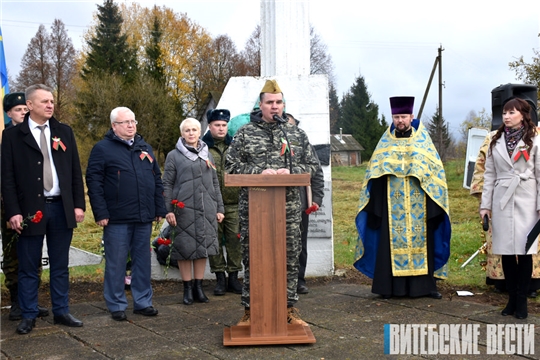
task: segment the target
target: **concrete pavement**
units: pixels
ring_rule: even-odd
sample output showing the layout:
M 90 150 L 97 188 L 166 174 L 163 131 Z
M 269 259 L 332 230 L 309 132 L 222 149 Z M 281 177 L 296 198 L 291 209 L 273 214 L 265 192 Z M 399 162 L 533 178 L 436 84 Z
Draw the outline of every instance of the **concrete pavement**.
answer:
M 538 337 L 540 318 L 534 315 L 525 320 L 518 320 L 511 316 L 505 317 L 500 315 L 500 308 L 468 301 L 464 298 L 453 297 L 436 300 L 429 298 L 397 298 L 383 300 L 370 292 L 370 287 L 365 285 L 347 284 L 335 276 L 331 282 L 310 284 L 310 294 L 301 295 L 298 305 L 302 318 L 309 323 L 316 340 L 316 344 L 300 345 L 280 345 L 223 347 L 223 328 L 236 324 L 243 314 L 239 296 L 231 293 L 218 297 L 212 295 L 214 282 L 205 282 L 204 288 L 211 301 L 206 304 L 196 303 L 190 306 L 182 305 L 182 294 L 154 296 L 154 306 L 160 311 L 157 317 L 146 317 L 132 314 L 132 307 L 128 308 L 128 321 L 118 322 L 112 320 L 103 301 L 76 304 L 71 306 L 71 313 L 84 322 L 83 328 L 71 328 L 52 324 L 52 315 L 37 321 L 36 327 L 29 335 L 18 335 L 15 331 L 18 322 L 7 321 L 7 313 L 3 313 L 1 319 L 1 359 L 341 359 L 412 358 L 491 359 L 495 356 L 501 358 L 540 359 L 540 349 L 535 343 L 526 350 L 535 354 L 522 355 L 493 355 L 487 353 L 497 347 L 486 347 L 490 338 L 486 333 L 496 324 L 508 330 L 516 329 L 516 326 L 504 327 L 504 324 L 534 324 L 534 335 Z M 384 354 L 385 324 L 436 324 L 440 335 L 450 325 L 460 324 L 471 325 L 457 335 L 461 339 L 452 343 L 452 351 L 471 352 L 474 348 L 461 341 L 470 337 L 470 330 L 478 328 L 479 334 L 474 341 L 478 348 L 478 355 L 427 355 L 418 353 L 393 356 Z M 509 344 L 522 351 L 523 346 L 509 336 Z M 442 353 L 449 346 L 436 348 Z M 513 349 L 502 346 L 502 353 Z M 415 352 L 411 346 L 408 352 Z

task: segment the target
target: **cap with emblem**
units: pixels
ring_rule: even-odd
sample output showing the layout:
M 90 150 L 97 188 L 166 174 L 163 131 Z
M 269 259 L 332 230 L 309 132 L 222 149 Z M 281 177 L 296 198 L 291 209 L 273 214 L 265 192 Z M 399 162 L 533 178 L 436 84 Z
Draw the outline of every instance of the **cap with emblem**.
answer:
M 26 106 L 25 94 L 21 92 L 17 92 L 13 93 L 10 93 L 5 95 L 3 101 L 3 108 L 6 113 L 14 107 L 20 105 L 24 105 Z
M 219 120 L 229 122 L 230 118 L 230 111 L 226 109 L 215 109 L 211 110 L 207 110 L 207 120 L 209 124 L 213 121 L 217 121 Z

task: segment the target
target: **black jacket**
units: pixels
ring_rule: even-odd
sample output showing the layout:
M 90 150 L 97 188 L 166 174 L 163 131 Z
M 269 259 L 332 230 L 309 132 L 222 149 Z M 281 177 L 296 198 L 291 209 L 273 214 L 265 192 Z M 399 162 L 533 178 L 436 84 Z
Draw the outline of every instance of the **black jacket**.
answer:
M 111 129 L 100 142 L 95 145 L 91 152 L 86 173 L 86 180 L 91 206 L 96 222 L 108 218 L 110 223 L 152 222 L 157 216 L 165 218 L 166 212 L 163 194 L 163 185 L 161 177 L 161 172 L 150 145 L 146 143 L 140 134 L 136 134 L 133 145 L 129 145 L 117 137 Z
M 40 148 L 30 130 L 28 118 L 29 112 L 25 117 L 24 122 L 17 126 L 13 126 L 5 129 L 2 135 L 2 143 L 1 186 L 5 209 L 7 222 L 13 216 L 19 214 L 25 218 L 35 214 L 37 210 L 44 211 L 45 203 L 43 191 L 43 157 Z M 76 141 L 72 130 L 68 125 L 58 122 L 53 116 L 49 121 L 52 145 L 55 137 L 65 145 L 65 151 L 59 146 L 56 151 L 51 145 L 52 156 L 58 177 L 68 228 L 76 228 L 76 222 L 74 208 L 85 209 L 84 187 Z M 46 222 L 34 223 L 27 221 L 27 227 L 23 230 L 23 234 L 29 236 L 46 234 Z

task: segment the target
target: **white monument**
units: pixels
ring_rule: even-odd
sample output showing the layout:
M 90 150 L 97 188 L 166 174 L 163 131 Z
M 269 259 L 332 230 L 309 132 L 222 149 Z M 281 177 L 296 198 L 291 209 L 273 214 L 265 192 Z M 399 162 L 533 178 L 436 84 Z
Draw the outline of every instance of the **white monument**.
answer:
M 307 134 L 312 145 L 325 145 L 328 150 L 328 165 L 322 165 L 325 181 L 325 194 L 322 206 L 317 212 L 310 215 L 308 242 L 308 258 L 306 277 L 331 275 L 333 271 L 332 200 L 331 167 L 329 159 L 330 145 L 329 112 L 329 88 L 327 75 L 310 75 L 310 43 L 309 4 L 307 0 L 261 0 L 261 77 L 236 77 L 229 80 L 217 107 L 230 110 L 232 118 L 238 115 L 251 112 L 267 79 L 276 79 L 283 93 L 286 104 L 286 112 L 293 114 L 300 122 L 300 126 Z M 165 277 L 164 268 L 158 264 L 156 256 L 152 256 L 152 275 L 153 279 L 180 278 L 178 269 L 170 267 Z M 207 266 L 205 278 L 210 279 L 215 278 Z

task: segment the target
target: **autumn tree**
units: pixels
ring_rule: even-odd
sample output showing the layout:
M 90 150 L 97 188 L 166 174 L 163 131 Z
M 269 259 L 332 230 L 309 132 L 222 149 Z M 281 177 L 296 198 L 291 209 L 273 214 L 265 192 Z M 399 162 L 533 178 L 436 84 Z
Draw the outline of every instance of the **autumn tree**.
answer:
M 330 55 L 329 55 L 327 46 L 322 39 L 313 26 L 310 26 L 310 74 L 327 74 L 330 84 L 334 85 L 334 66 Z M 261 64 L 260 54 L 261 46 L 260 40 L 261 36 L 261 29 L 258 24 L 246 42 L 245 47 L 240 54 L 242 76 L 260 76 Z
M 240 69 L 242 76 L 260 76 L 261 66 L 261 57 L 260 59 L 261 44 L 260 40 L 261 34 L 261 29 L 258 24 L 246 42 L 244 49 L 240 53 L 240 62 L 241 60 Z
M 56 103 L 55 110 L 55 116 L 61 121 L 71 122 L 70 115 L 72 112 L 73 96 L 74 92 L 73 79 L 77 75 L 76 64 L 76 53 L 71 39 L 68 35 L 64 24 L 60 19 L 55 19 L 51 28 L 50 41 L 48 50 L 51 67 L 51 84 L 55 92 L 55 99 Z
M 53 89 L 55 97 L 55 116 L 58 120 L 66 122 L 71 122 L 72 107 L 74 90 L 73 85 L 73 80 L 76 75 L 76 66 L 75 62 L 76 54 L 71 38 L 68 35 L 64 24 L 60 19 L 55 19 L 51 27 L 51 32 L 49 35 L 42 24 L 40 25 L 37 33 L 31 40 L 21 62 L 21 70 L 17 77 L 16 84 L 14 88 L 19 91 L 23 91 L 29 86 L 37 83 L 41 83 L 49 86 Z
M 51 87 L 52 70 L 52 66 L 49 54 L 49 36 L 44 25 L 41 24 L 35 36 L 31 39 L 29 44 L 21 61 L 21 70 L 16 79 L 14 86 L 14 90 L 19 91 L 23 91 L 29 86 L 33 84 L 40 83 Z
M 387 128 L 381 124 L 381 122 L 378 117 L 378 105 L 372 101 L 363 77 L 359 76 L 348 92 L 344 94 L 340 104 L 341 108 L 340 116 L 336 126 L 343 129 L 343 133 L 350 134 L 364 147 L 363 157 L 369 159 L 371 156 L 381 136 Z
M 425 123 L 426 128 L 437 150 L 442 161 L 446 161 L 448 149 L 452 146 L 452 139 L 450 135 L 448 127 L 448 123 L 444 119 L 444 117 L 439 114 L 439 109 L 437 106 L 436 112 L 432 115 L 431 119 L 426 122 Z
M 516 78 L 528 84 L 536 85 L 539 93 L 538 99 L 540 99 L 540 49 L 533 49 L 534 55 L 531 62 L 527 63 L 522 56 L 518 59 L 514 61 L 509 63 L 509 68 L 516 73 Z M 540 33 L 538 36 L 540 37 Z
M 470 111 L 464 121 L 460 125 L 460 133 L 462 136 L 463 141 L 467 141 L 468 137 L 468 133 L 470 128 L 481 128 L 485 129 L 489 131 L 492 125 L 492 119 L 491 114 L 488 114 L 484 108 L 483 108 L 478 115 L 474 110 Z
M 327 45 L 323 41 L 319 34 L 315 30 L 314 26 L 310 26 L 310 74 L 327 74 L 329 82 L 333 87 L 334 82 L 335 84 L 334 67 L 333 62 L 330 54 L 329 54 Z

